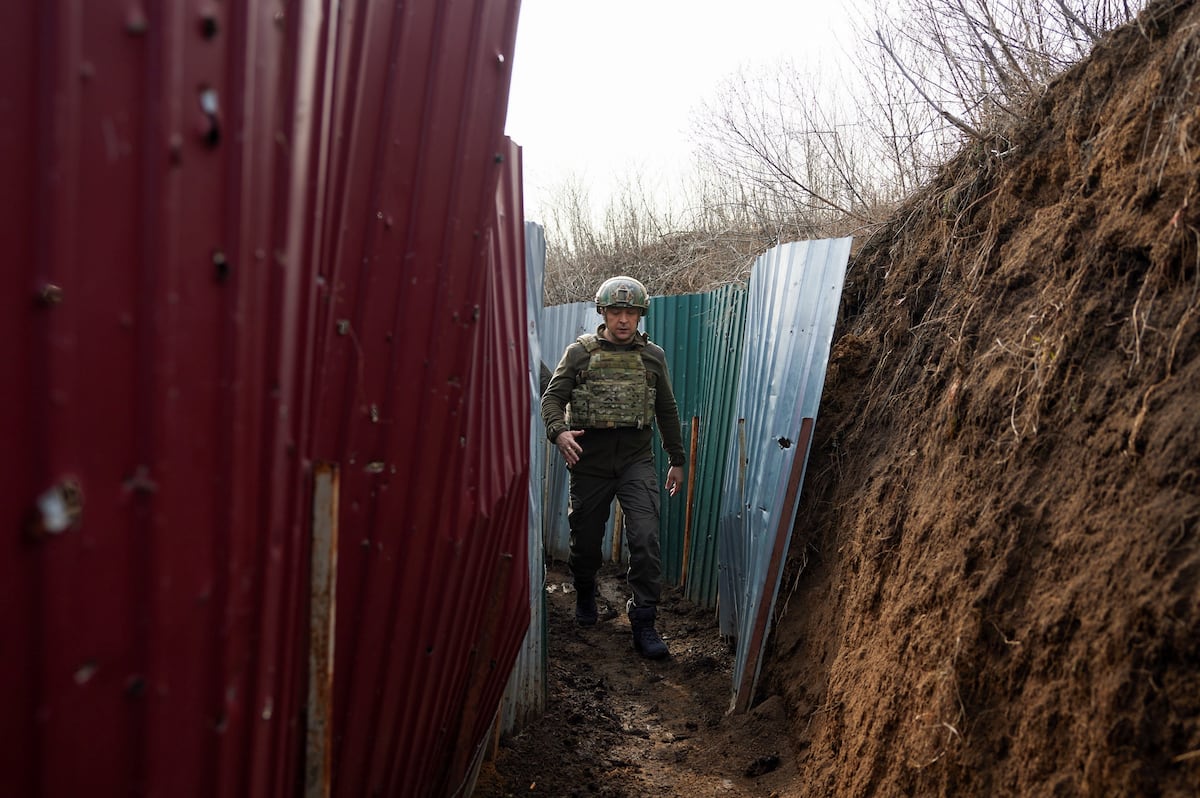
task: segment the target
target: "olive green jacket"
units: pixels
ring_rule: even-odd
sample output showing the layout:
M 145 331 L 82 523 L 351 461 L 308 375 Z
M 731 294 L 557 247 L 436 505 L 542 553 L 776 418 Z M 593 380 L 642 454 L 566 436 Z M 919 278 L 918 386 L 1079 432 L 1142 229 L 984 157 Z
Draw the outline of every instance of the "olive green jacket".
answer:
M 641 428 L 589 429 L 577 439 L 582 449 L 579 461 L 572 469 L 574 473 L 610 476 L 618 473 L 630 463 L 651 458 L 652 427 Z M 609 350 L 639 349 L 646 369 L 656 377 L 655 420 L 671 465 L 683 465 L 686 461 L 677 406 L 663 349 L 650 341 L 644 333 L 636 333 L 633 342 L 626 346 L 614 344 L 603 337 L 605 325 L 601 324 L 597 330 L 602 347 Z M 591 358 L 584 346 L 577 340 L 567 347 L 542 396 L 541 411 L 548 438 L 553 444 L 561 433 L 569 428 L 565 418 L 565 411 L 576 385 L 576 375 L 587 368 Z

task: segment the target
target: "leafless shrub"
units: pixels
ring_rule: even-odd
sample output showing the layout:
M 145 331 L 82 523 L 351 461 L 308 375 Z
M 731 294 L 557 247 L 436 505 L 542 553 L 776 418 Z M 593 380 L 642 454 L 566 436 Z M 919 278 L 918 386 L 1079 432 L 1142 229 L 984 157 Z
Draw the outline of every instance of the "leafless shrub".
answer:
M 727 283 L 744 281 L 754 258 L 778 240 L 776 232 L 756 225 L 742 203 L 717 200 L 714 186 L 702 184 L 693 187 L 698 197 L 685 222 L 677 221 L 669 210 L 661 210 L 645 190 L 636 183 L 625 183 L 599 214 L 594 214 L 587 194 L 575 180 L 560 187 L 547 221 L 547 259 L 544 295 L 547 305 L 590 300 L 601 281 L 616 274 L 626 274 L 641 280 L 652 294 L 663 295 L 703 292 Z
M 927 184 L 937 169 L 968 141 L 988 152 L 1001 153 L 1008 147 L 1009 132 L 1054 77 L 1084 56 L 1102 33 L 1133 18 L 1145 1 L 1141 0 L 864 0 L 858 5 L 856 74 L 833 79 L 787 64 L 732 76 L 693 122 L 699 161 L 683 212 L 664 211 L 636 181 L 623 187 L 596 217 L 586 192 L 577 181 L 566 183 L 548 206 L 546 300 L 549 304 L 590 299 L 598 282 L 616 273 L 632 274 L 659 295 L 704 290 L 744 277 L 754 257 L 776 242 L 874 231 L 910 194 Z

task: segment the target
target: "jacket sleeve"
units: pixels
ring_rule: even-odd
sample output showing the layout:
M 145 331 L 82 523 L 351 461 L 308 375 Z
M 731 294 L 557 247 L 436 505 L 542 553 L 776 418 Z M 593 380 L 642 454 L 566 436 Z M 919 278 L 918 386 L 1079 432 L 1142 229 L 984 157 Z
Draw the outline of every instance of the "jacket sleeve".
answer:
M 568 429 L 565 419 L 565 411 L 576 385 L 577 362 L 581 353 L 586 356 L 586 352 L 580 344 L 574 343 L 567 348 L 544 390 L 541 401 L 541 412 L 548 440 L 553 444 L 560 433 Z

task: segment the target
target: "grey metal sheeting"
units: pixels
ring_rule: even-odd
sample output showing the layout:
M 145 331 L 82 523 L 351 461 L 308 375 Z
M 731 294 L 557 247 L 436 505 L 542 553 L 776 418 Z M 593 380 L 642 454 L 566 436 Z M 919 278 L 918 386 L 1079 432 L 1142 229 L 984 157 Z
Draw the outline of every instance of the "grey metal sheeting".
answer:
M 796 512 L 796 503 L 808 456 L 811 430 L 820 400 L 851 242 L 849 238 L 791 243 L 771 249 L 757 260 L 751 272 L 745 336 L 734 422 L 727 459 L 719 527 L 720 564 L 719 569 L 721 634 L 737 638 L 734 672 L 733 709 L 744 710 L 752 697 Z
M 504 693 L 500 709 L 499 730 L 507 735 L 519 732 L 527 723 L 543 714 L 547 696 L 546 608 L 545 603 L 545 563 L 542 543 L 543 505 L 546 458 L 545 436 L 540 414 L 540 362 L 542 358 L 540 338 L 546 245 L 543 227 L 535 223 L 524 222 L 526 279 L 527 331 L 529 354 L 530 436 L 530 467 L 528 528 L 530 624 Z

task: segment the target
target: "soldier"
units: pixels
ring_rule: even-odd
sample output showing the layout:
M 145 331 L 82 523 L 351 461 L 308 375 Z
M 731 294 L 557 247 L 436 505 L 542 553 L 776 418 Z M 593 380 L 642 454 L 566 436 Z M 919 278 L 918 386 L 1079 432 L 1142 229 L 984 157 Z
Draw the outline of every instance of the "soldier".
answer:
M 627 580 L 633 594 L 627 605 L 635 651 L 653 660 L 668 656 L 668 648 L 655 629 L 656 609 L 661 593 L 661 565 L 659 535 L 660 497 L 651 449 L 652 423 L 656 421 L 670 464 L 664 487 L 672 497 L 681 487 L 685 457 L 679 418 L 664 351 L 636 328 L 648 309 L 649 295 L 637 279 L 621 276 L 604 281 L 595 297 L 597 311 L 605 319 L 594 334 L 584 334 L 567 347 L 543 395 L 541 409 L 548 439 L 557 445 L 570 471 L 570 568 L 576 590 L 576 622 L 585 627 L 597 623 L 596 575 L 602 563 L 602 539 L 614 496 L 619 499 L 624 514 L 630 558 Z

